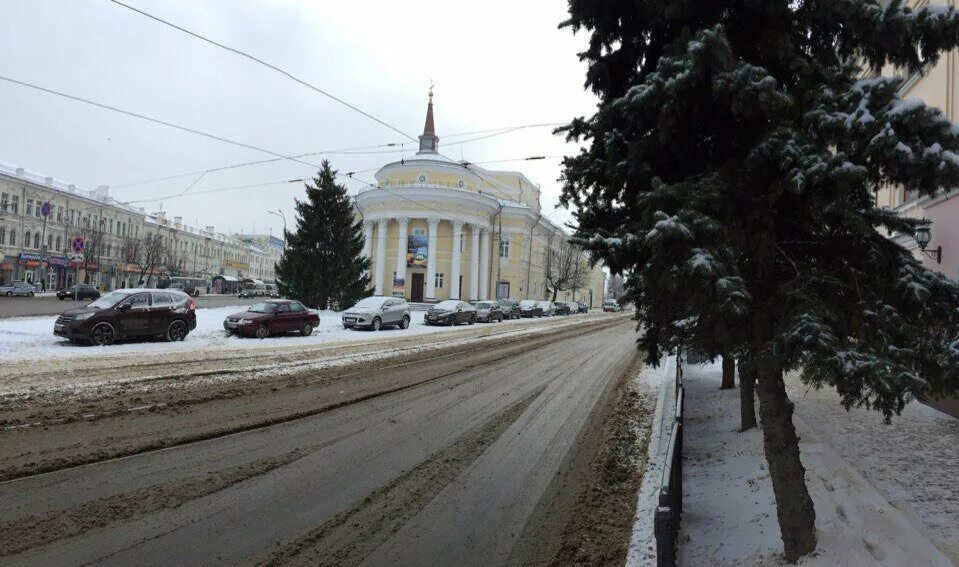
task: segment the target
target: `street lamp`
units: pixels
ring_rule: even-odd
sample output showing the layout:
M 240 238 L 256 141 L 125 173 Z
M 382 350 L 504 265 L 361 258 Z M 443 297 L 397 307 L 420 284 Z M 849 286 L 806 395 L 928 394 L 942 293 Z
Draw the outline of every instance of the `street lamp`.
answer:
M 267 212 L 275 216 L 279 216 L 283 221 L 283 238 L 284 250 L 286 247 L 286 236 L 287 228 L 285 216 L 281 209 L 276 211 L 267 210 Z
M 934 249 L 926 251 L 926 248 L 931 240 L 931 221 L 923 218 L 923 224 L 917 227 L 914 237 L 922 253 L 928 257 L 937 261 L 937 263 L 941 263 L 942 259 L 942 246 L 940 245 Z

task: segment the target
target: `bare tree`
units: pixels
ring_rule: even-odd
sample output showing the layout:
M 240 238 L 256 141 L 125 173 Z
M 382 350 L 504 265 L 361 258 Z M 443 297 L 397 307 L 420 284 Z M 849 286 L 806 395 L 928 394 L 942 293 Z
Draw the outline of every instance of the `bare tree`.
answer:
M 99 228 L 94 224 L 82 229 L 81 234 L 84 240 L 84 244 L 83 253 L 84 257 L 82 266 L 85 272 L 95 262 L 98 266 L 98 270 L 101 258 L 104 254 L 105 238 L 105 233 L 101 226 Z
M 144 239 L 128 238 L 124 241 L 124 252 L 126 261 L 131 264 L 137 265 L 139 269 L 138 285 L 153 276 L 156 269 L 160 264 L 165 252 L 161 235 L 157 234 L 147 234 Z
M 622 275 L 618 274 L 614 274 L 609 279 L 607 286 L 607 298 L 617 300 L 624 296 L 625 292 L 624 285 L 624 279 Z
M 587 284 L 591 270 L 588 260 L 584 257 L 582 249 L 571 243 L 564 233 L 551 232 L 547 240 L 545 271 L 545 278 L 548 286 L 552 291 L 552 300 L 555 301 L 559 292 L 581 288 Z

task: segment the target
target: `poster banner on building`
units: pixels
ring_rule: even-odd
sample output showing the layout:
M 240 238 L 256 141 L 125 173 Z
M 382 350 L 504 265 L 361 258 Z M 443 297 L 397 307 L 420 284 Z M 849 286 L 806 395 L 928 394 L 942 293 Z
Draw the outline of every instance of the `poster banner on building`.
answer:
M 392 292 L 393 296 L 398 297 L 405 297 L 405 278 L 395 277 L 393 279 L 393 288 Z
M 425 235 L 414 235 L 408 237 L 407 267 L 427 268 L 428 243 L 428 237 Z

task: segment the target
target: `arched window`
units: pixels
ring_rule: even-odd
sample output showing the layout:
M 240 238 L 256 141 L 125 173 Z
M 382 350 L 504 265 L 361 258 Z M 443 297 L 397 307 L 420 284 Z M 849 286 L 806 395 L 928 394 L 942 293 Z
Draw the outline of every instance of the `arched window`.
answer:
M 48 235 L 47 243 L 47 247 L 48 251 L 53 249 L 53 237 L 52 235 Z
M 30 231 L 25 231 L 24 236 L 24 247 L 30 247 L 31 243 L 31 235 Z
M 6 229 L 2 227 L 0 227 L 0 244 L 4 244 L 5 242 L 5 235 Z
M 16 234 L 15 230 L 11 229 L 10 234 L 9 242 L 11 246 L 16 244 Z
M 56 239 L 56 250 L 58 251 L 62 251 L 62 240 L 60 236 L 59 235 Z
M 40 233 L 38 233 L 40 232 L 34 233 L 34 248 L 40 249 Z

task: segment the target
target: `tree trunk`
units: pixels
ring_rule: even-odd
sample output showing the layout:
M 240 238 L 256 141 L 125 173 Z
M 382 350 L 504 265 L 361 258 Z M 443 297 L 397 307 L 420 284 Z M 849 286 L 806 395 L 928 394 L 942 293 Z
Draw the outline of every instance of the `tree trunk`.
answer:
M 805 470 L 800 460 L 799 441 L 792 421 L 793 405 L 787 396 L 781 367 L 775 358 L 766 358 L 759 368 L 758 390 L 765 452 L 772 482 L 777 508 L 777 513 L 787 563 L 796 563 L 800 557 L 812 553 L 816 549 L 815 511 L 805 483 Z
M 741 421 L 741 425 L 740 432 L 748 430 L 757 426 L 755 407 L 754 390 L 757 372 L 754 366 L 746 360 L 741 359 L 739 371 L 740 377 Z
M 730 389 L 735 388 L 735 375 L 736 371 L 735 364 L 735 358 L 727 354 L 722 354 L 722 377 L 721 390 Z

